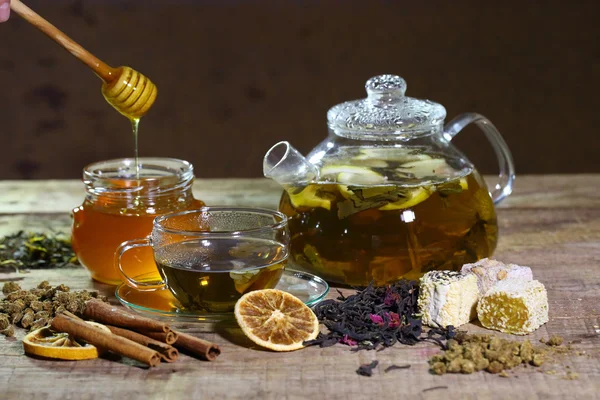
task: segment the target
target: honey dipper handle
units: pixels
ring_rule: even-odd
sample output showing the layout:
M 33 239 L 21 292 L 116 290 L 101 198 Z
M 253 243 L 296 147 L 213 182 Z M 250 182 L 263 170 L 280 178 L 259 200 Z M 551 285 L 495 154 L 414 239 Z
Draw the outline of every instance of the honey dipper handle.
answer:
M 19 0 L 11 0 L 11 9 L 27 21 L 39 29 L 56 42 L 89 67 L 102 79 L 106 82 L 110 82 L 116 78 L 116 70 L 111 67 L 100 60 L 77 43 L 70 38 L 57 28 L 32 10 Z

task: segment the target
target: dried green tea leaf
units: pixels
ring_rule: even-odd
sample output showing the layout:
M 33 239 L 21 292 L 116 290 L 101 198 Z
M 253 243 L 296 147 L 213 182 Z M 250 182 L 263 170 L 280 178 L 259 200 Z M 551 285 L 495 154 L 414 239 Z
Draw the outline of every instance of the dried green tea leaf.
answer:
M 33 269 L 63 267 L 78 263 L 69 239 L 58 234 L 27 233 L 21 230 L 15 234 L 4 237 L 0 239 L 0 270 L 5 269 Z

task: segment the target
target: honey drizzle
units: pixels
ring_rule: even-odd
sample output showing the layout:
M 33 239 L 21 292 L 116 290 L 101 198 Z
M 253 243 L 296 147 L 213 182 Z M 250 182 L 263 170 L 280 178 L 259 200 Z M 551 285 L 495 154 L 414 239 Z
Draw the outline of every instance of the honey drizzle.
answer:
M 136 179 L 140 179 L 139 173 L 140 169 L 139 161 L 138 138 L 138 130 L 139 126 L 140 118 L 130 118 L 131 123 L 132 127 L 134 142 L 134 153 L 135 161 L 136 175 Z

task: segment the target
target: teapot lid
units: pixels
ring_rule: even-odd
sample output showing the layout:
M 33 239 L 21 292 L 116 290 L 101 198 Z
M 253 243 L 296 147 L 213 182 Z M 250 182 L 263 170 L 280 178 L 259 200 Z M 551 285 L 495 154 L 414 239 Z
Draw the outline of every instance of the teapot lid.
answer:
M 338 104 L 330 109 L 327 115 L 328 125 L 337 135 L 354 139 L 385 140 L 394 140 L 411 137 L 415 135 L 434 133 L 440 131 L 446 114 L 445 108 L 440 104 L 427 100 L 418 99 L 405 96 L 407 86 L 405 80 L 399 76 L 386 74 L 373 77 L 366 82 L 367 98 Z

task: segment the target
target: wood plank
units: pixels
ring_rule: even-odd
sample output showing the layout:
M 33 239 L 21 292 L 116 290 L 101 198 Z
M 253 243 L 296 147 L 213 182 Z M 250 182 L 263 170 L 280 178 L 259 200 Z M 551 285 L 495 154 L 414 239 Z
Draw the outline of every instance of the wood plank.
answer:
M 0 181 L 0 214 L 37 213 L 55 213 L 70 212 L 72 208 L 79 206 L 85 197 L 85 189 L 83 183 L 77 180 L 66 180 L 18 181 Z M 193 190 L 195 197 L 202 200 L 209 205 L 240 205 L 258 207 L 276 208 L 281 191 L 280 187 L 272 181 L 262 178 L 256 179 L 197 179 L 194 183 Z
M 597 189 L 600 185 L 600 174 L 581 174 L 577 175 L 560 175 L 520 176 L 516 179 L 513 193 L 499 207 L 540 208 L 550 208 L 567 207 L 571 208 L 590 207 L 600 207 L 600 197 Z M 0 181 L 0 214 L 69 212 L 73 208 L 81 204 L 85 195 L 83 183 L 77 180 L 16 181 Z M 196 179 L 193 188 L 195 197 L 204 201 L 209 205 L 240 205 L 272 208 L 276 209 L 281 191 L 280 187 L 272 181 L 263 178 L 251 179 L 233 179 Z M 486 180 L 490 185 L 495 182 L 494 177 L 486 175 Z
M 420 344 L 413 347 L 397 345 L 379 352 L 351 352 L 348 347 L 310 348 L 290 353 L 273 353 L 250 345 L 233 323 L 177 325 L 182 329 L 217 342 L 223 347 L 223 354 L 213 363 L 201 362 L 185 356 L 175 364 L 165 364 L 153 369 L 142 368 L 129 361 L 94 360 L 75 362 L 54 362 L 24 357 L 21 342 L 0 337 L 0 387 L 7 388 L 1 398 L 41 398 L 45 399 L 126 397 L 193 398 L 246 398 L 274 399 L 325 398 L 329 399 L 409 397 L 423 399 L 508 398 L 515 399 L 596 398 L 600 392 L 600 194 L 597 190 L 600 175 L 584 176 L 524 177 L 518 181 L 517 190 L 498 210 L 501 236 L 495 258 L 531 266 L 536 277 L 547 286 L 550 306 L 550 322 L 528 337 L 533 341 L 558 333 L 568 341 L 578 341 L 572 348 L 582 356 L 574 355 L 540 369 L 518 368 L 507 378 L 486 374 L 434 376 L 428 373 L 427 358 L 438 351 L 432 344 Z M 0 233 L 7 228 L 60 228 L 68 231 L 69 217 L 65 212 L 71 205 L 64 204 L 81 196 L 74 182 L 54 182 L 55 197 L 42 214 L 31 214 L 21 205 L 6 206 L 0 197 Z M 255 203 L 276 204 L 280 190 L 275 186 L 261 186 L 263 183 L 228 180 L 209 182 L 198 190 L 217 201 L 239 204 L 248 201 L 247 196 L 227 197 L 241 188 L 247 188 Z M 85 269 L 73 269 L 34 271 L 26 274 L 0 273 L 0 278 L 23 277 L 23 287 L 30 287 L 46 278 L 55 284 L 64 282 L 75 289 L 95 289 L 112 296 L 112 287 L 90 281 Z M 2 182 L 0 190 L 14 187 L 30 210 L 41 206 L 33 198 L 44 192 L 37 185 Z M 355 375 L 357 367 L 376 358 L 381 363 L 371 378 Z M 382 372 L 389 364 L 411 364 L 411 369 Z M 573 381 L 564 379 L 568 371 L 579 373 L 579 379 Z M 471 323 L 465 327 L 474 332 L 485 331 L 480 327 Z M 426 392 L 422 390 L 437 386 L 448 388 Z M 538 371 L 556 371 L 552 375 Z

